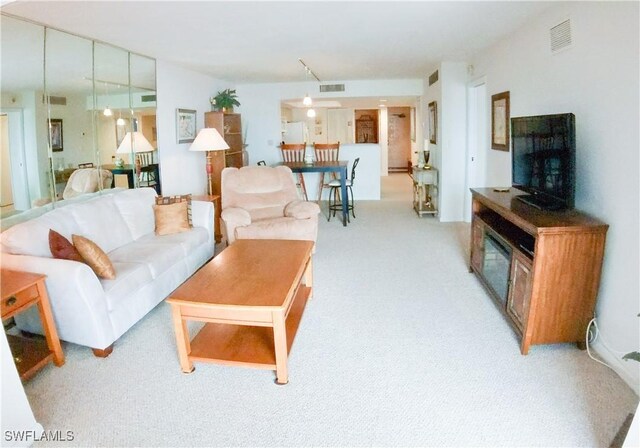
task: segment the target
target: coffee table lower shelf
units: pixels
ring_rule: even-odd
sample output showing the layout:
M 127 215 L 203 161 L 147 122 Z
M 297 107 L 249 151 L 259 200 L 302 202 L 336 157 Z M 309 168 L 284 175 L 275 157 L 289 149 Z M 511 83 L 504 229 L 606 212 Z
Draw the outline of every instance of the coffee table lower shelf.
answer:
M 221 323 L 207 323 L 190 342 L 191 350 L 188 356 L 189 361 L 214 363 L 226 365 L 236 365 L 261 369 L 276 370 L 276 363 L 273 327 L 268 326 L 237 325 Z M 301 284 L 285 321 L 287 341 L 287 354 L 289 354 L 307 302 L 312 289 Z

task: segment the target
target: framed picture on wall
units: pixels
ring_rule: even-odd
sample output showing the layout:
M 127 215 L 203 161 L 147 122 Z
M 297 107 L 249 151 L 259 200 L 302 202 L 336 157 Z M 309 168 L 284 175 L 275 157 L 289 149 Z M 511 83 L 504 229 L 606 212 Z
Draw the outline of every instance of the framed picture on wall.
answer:
M 492 119 L 491 130 L 491 145 L 492 149 L 504 151 L 509 151 L 509 141 L 510 101 L 510 91 L 506 91 L 491 96 L 491 115 Z
M 433 144 L 437 144 L 437 103 L 438 102 L 434 101 L 428 104 L 429 118 L 429 141 Z
M 196 110 L 181 109 L 177 109 L 176 115 L 177 143 L 190 143 L 194 141 L 196 136 Z
M 49 124 L 50 134 L 49 132 L 50 140 L 50 145 L 53 152 L 59 152 L 63 151 L 63 123 L 62 119 L 50 119 Z

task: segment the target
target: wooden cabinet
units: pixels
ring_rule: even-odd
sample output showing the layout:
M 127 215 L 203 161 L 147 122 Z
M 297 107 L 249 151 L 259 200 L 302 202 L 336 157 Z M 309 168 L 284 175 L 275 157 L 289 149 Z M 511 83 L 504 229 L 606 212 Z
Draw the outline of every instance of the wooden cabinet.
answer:
M 236 113 L 226 113 L 214 111 L 205 113 L 205 127 L 214 128 L 221 134 L 230 148 L 225 153 L 226 167 L 242 167 L 244 163 L 243 158 L 243 141 L 242 134 L 241 115 Z
M 520 338 L 522 354 L 527 354 L 531 345 L 570 342 L 583 343 L 588 324 L 593 316 L 600 280 L 606 234 L 609 225 L 576 210 L 560 211 L 545 211 L 539 210 L 516 199 L 523 192 L 513 188 L 506 192 L 497 192 L 490 188 L 482 189 L 472 189 L 473 213 L 471 232 L 470 270 L 476 273 L 499 308 L 507 318 Z M 504 245 L 506 260 L 502 272 L 495 273 L 495 265 L 486 250 L 497 237 Z M 508 289 L 505 297 L 497 295 L 496 281 L 501 286 Z

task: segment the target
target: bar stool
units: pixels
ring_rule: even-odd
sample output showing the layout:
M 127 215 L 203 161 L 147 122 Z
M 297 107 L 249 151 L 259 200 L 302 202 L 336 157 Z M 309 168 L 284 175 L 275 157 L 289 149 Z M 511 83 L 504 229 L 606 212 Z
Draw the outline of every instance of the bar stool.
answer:
M 342 202 L 339 198 L 339 193 L 341 186 L 340 179 L 333 179 L 328 184 L 330 188 L 329 195 L 329 208 L 328 221 L 330 220 L 332 212 L 335 218 L 336 211 L 342 211 Z M 355 178 L 355 171 L 360 159 L 356 158 L 354 161 L 351 172 L 351 177 L 346 180 L 347 192 L 347 212 L 351 211 L 351 212 L 355 219 L 353 193 L 352 188 Z M 347 221 L 350 222 L 349 215 L 347 214 Z
M 283 141 L 280 146 L 284 163 L 285 162 L 304 162 L 306 149 L 306 143 L 296 144 L 285 144 Z M 307 193 L 303 175 L 302 173 L 297 173 L 297 178 L 298 180 L 296 185 L 300 189 L 302 197 L 305 201 L 308 201 Z
M 314 143 L 315 160 L 319 162 L 334 161 L 339 161 L 339 154 L 340 142 L 336 143 L 327 143 L 329 144 Z M 318 197 L 318 203 L 320 203 L 322 192 L 324 188 L 329 188 L 329 183 L 325 183 L 325 173 L 320 173 Z M 334 180 L 337 178 L 334 172 L 332 175 Z

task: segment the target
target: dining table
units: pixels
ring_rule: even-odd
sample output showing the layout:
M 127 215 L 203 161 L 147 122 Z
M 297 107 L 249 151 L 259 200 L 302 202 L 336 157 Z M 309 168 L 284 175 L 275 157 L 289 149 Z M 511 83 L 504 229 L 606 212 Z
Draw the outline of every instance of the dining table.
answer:
M 293 173 L 338 173 L 340 178 L 340 182 L 342 209 L 342 218 L 343 226 L 347 227 L 348 217 L 348 206 L 347 185 L 346 187 L 348 161 L 340 160 L 336 161 L 313 161 L 312 163 L 302 162 L 282 162 L 278 164 L 289 167 Z

